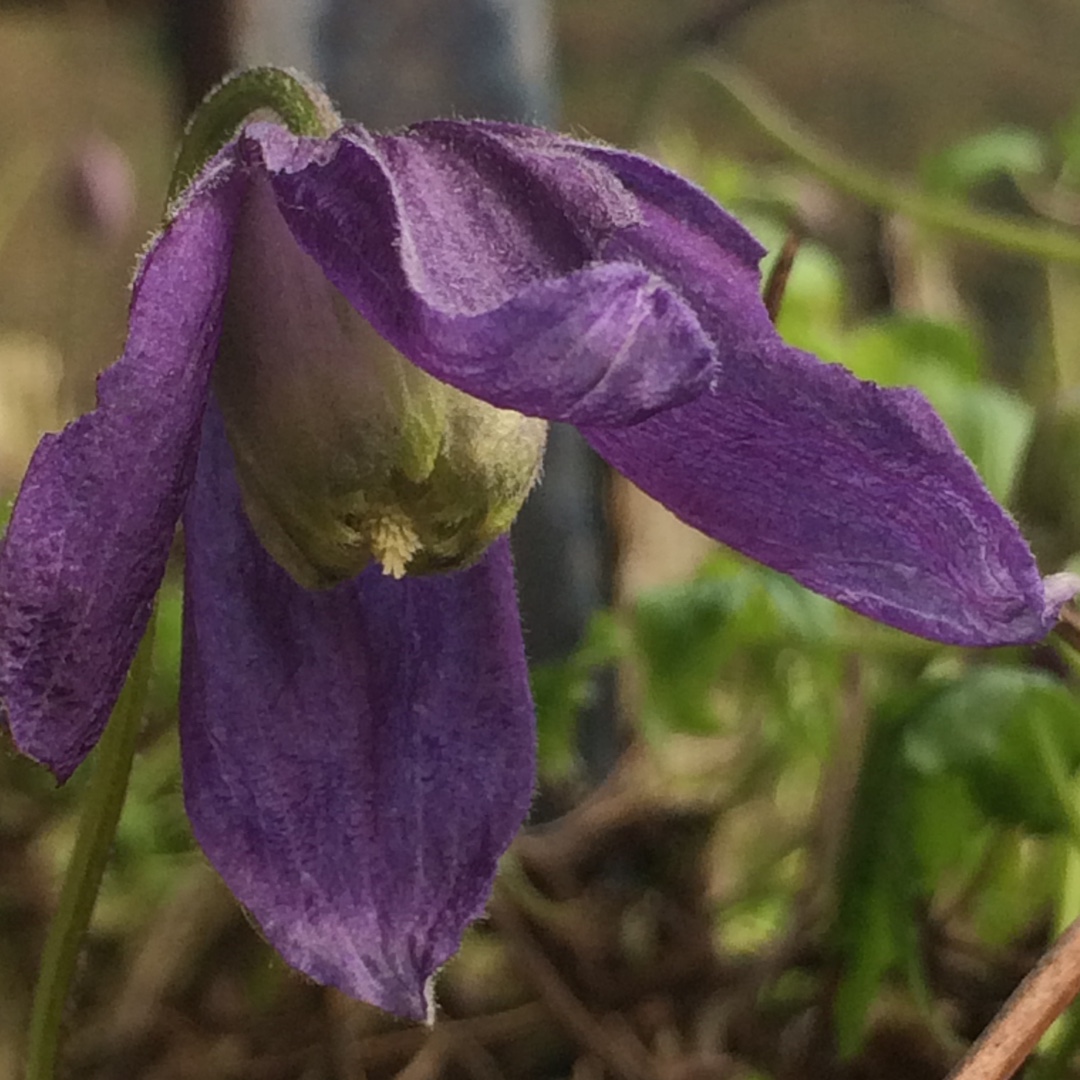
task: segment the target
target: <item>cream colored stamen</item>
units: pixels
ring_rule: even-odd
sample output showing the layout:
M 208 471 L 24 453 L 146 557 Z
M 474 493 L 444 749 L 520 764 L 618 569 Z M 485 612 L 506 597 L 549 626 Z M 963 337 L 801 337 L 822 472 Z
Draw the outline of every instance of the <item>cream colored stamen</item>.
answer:
M 405 575 L 407 566 L 420 547 L 420 540 L 411 520 L 396 507 L 381 508 L 374 516 L 370 530 L 370 548 L 373 556 L 382 566 L 385 573 L 398 580 Z

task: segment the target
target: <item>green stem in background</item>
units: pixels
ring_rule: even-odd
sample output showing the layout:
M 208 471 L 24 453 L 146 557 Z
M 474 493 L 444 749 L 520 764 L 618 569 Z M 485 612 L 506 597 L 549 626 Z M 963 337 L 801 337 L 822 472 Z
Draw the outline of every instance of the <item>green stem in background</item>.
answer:
M 242 124 L 253 114 L 261 110 L 270 110 L 294 135 L 326 137 L 340 126 L 340 119 L 322 90 L 295 73 L 271 67 L 260 67 L 242 71 L 230 77 L 209 93 L 193 115 L 185 133 L 169 188 L 168 203 L 172 204 L 206 163 L 231 140 Z
M 1047 267 L 1047 293 L 1051 343 L 1057 396 L 1073 396 L 1080 388 L 1080 312 L 1076 301 L 1080 295 L 1080 276 L 1074 267 L 1053 265 Z M 1059 196 L 1074 193 L 1078 180 L 1071 175 L 1072 169 L 1066 168 L 1059 179 L 1053 194 Z
M 152 662 L 154 615 L 139 647 L 120 698 L 93 756 L 92 770 L 82 796 L 84 801 L 77 836 L 62 888 L 58 908 L 48 930 L 32 1006 L 28 1042 L 26 1080 L 54 1080 L 61 1029 L 67 999 L 82 942 L 90 920 L 123 805 L 145 705 Z
M 690 70 L 709 79 L 745 112 L 758 129 L 789 155 L 833 185 L 875 207 L 906 216 L 915 222 L 1022 257 L 1080 266 L 1080 239 L 1059 227 L 1028 223 L 1016 218 L 976 210 L 954 199 L 931 196 L 847 162 L 839 153 L 825 147 L 807 133 L 747 77 L 730 65 L 706 59 L 695 61 Z

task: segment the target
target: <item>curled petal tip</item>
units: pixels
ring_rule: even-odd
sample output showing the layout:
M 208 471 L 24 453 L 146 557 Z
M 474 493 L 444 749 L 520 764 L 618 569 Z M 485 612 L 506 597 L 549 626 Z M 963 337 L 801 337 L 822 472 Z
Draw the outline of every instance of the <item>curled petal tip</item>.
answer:
M 1055 621 L 1060 617 L 1063 607 L 1080 592 L 1080 576 L 1072 573 L 1062 572 L 1047 577 L 1044 581 L 1045 611 L 1044 620 L 1047 627 L 1052 627 Z

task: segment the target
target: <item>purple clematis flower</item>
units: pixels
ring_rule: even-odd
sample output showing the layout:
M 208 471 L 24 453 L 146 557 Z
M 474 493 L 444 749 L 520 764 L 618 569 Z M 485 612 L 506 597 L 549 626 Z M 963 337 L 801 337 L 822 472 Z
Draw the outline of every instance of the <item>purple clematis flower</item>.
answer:
M 760 246 L 703 192 L 640 156 L 503 123 L 430 122 L 388 137 L 347 126 L 327 139 L 299 138 L 272 124 L 249 124 L 199 175 L 146 255 L 136 280 L 126 352 L 100 379 L 97 409 L 41 443 L 28 470 L 0 557 L 0 705 L 17 747 L 66 779 L 99 738 L 146 624 L 178 519 L 185 521 L 186 573 L 181 729 L 187 807 L 199 844 L 284 958 L 314 978 L 410 1018 L 426 1014 L 428 980 L 484 905 L 497 861 L 525 817 L 533 789 L 533 716 L 505 532 L 537 473 L 544 420 L 572 422 L 613 466 L 696 528 L 861 613 L 916 634 L 966 646 L 1029 642 L 1044 637 L 1076 583 L 1068 577 L 1041 580 L 1028 548 L 920 394 L 871 385 L 782 343 L 758 298 Z

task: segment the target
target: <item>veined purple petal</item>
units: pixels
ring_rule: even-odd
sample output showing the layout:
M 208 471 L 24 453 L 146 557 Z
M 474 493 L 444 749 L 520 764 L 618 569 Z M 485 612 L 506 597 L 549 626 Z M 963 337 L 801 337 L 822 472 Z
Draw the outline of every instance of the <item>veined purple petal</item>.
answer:
M 94 745 L 108 718 L 146 624 L 193 471 L 209 375 L 218 340 L 240 178 L 225 169 L 191 192 L 182 215 L 169 225 L 148 252 L 134 287 L 127 346 L 121 359 L 99 378 L 97 409 L 41 441 L 25 477 L 0 556 L 0 709 L 20 750 L 50 767 L 61 780 L 66 779 Z
M 992 644 L 1036 640 L 1044 636 L 1077 582 L 1068 577 L 1043 584 L 1028 548 L 1011 520 L 993 500 L 928 403 L 914 391 L 881 389 L 782 344 L 759 300 L 753 267 L 759 252 L 734 220 L 702 194 L 652 163 L 617 150 L 582 147 L 589 158 L 604 162 L 641 201 L 643 223 L 620 232 L 606 248 L 611 258 L 636 258 L 677 287 L 718 347 L 721 372 L 710 393 L 625 430 L 586 428 L 586 437 L 617 468 L 691 524 L 757 560 L 793 575 L 807 586 L 872 617 L 920 635 L 963 644 Z
M 672 403 L 688 401 L 707 386 L 715 373 L 716 349 L 685 300 L 634 253 L 624 259 L 607 255 L 611 238 L 642 220 L 642 207 L 612 173 L 553 136 L 514 137 L 482 125 L 444 122 L 420 126 L 399 136 L 372 138 L 359 130 L 344 131 L 327 143 L 298 141 L 275 127 L 252 125 L 242 149 L 253 162 L 264 162 L 283 216 L 297 240 L 350 302 L 404 355 L 437 378 L 492 404 L 548 419 L 597 424 L 635 422 Z
M 418 366 L 488 402 L 520 412 L 575 424 L 622 424 L 636 422 L 671 404 L 687 401 L 703 391 L 700 375 L 710 373 L 716 354 L 689 308 L 658 278 L 637 265 L 613 262 L 574 272 L 568 276 L 530 286 L 489 315 L 453 317 L 422 309 L 406 350 Z M 690 356 L 700 363 L 700 371 L 686 372 L 684 362 Z
M 706 333 L 716 345 L 721 368 L 754 361 L 764 343 L 778 339 L 760 297 L 760 281 L 757 265 L 764 251 L 740 224 L 699 189 L 653 163 L 631 154 L 600 147 L 582 147 L 584 153 L 607 164 L 625 186 L 639 197 L 643 221 L 614 235 L 605 247 L 605 258 L 637 260 L 667 281 L 694 310 Z
M 743 276 L 756 289 L 758 278 L 758 266 L 766 251 L 741 224 L 702 190 L 676 174 L 641 156 L 614 148 L 593 144 L 573 144 L 580 153 L 609 170 L 626 188 L 637 196 L 641 204 L 665 214 L 670 226 L 676 225 L 697 235 L 712 247 L 711 255 L 714 262 L 714 271 L 726 264 L 727 270 L 719 275 L 731 283 Z
M 1010 517 L 996 504 L 929 404 L 913 389 L 883 389 L 776 341 L 756 356 L 727 366 L 715 392 L 628 429 L 585 429 L 586 438 L 616 468 L 690 524 L 756 560 L 792 575 L 806 586 L 875 619 L 919 635 L 955 644 L 988 645 L 1036 641 L 1049 631 L 1061 605 L 1076 589 L 1075 578 L 1049 579 L 1045 590 L 1030 552 Z
M 452 575 L 396 581 L 373 569 L 328 593 L 303 591 L 263 552 L 243 513 L 220 418 L 213 408 L 207 418 L 198 475 L 184 515 L 188 555 L 181 728 L 187 805 L 196 837 L 225 880 L 287 961 L 314 978 L 401 1015 L 421 1019 L 428 1009 L 425 986 L 433 971 L 455 951 L 465 926 L 483 909 L 496 864 L 527 812 L 533 785 L 533 719 L 507 543 L 500 540 L 478 565 Z

